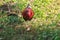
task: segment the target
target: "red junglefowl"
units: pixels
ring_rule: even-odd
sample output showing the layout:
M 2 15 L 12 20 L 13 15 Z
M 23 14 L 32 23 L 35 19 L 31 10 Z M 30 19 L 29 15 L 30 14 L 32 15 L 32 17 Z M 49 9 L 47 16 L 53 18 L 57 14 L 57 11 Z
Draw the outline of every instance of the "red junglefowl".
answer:
M 23 10 L 22 15 L 25 21 L 30 20 L 33 18 L 34 14 L 34 13 L 29 3 L 26 8 Z

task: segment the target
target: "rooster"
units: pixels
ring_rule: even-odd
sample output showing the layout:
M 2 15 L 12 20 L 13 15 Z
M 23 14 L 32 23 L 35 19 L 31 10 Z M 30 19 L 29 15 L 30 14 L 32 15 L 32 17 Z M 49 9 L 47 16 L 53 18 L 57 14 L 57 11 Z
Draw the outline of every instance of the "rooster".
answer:
M 23 10 L 22 15 L 25 21 L 30 20 L 33 18 L 34 14 L 34 13 L 29 3 L 26 8 Z

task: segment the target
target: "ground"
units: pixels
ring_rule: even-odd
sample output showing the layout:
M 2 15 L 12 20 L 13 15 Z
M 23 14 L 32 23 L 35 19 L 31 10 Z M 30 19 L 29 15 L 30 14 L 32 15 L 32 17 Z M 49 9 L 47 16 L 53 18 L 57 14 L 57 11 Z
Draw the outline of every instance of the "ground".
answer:
M 14 2 L 14 6 L 11 7 L 12 11 L 11 12 L 17 14 L 14 16 L 8 16 L 8 15 L 10 12 L 8 14 L 7 13 L 4 9 L 2 13 L 0 9 L 0 39 L 3 40 L 60 40 L 60 0 L 35 0 L 31 1 L 25 0 L 13 0 Z M 22 16 L 21 13 L 25 7 L 26 7 L 28 3 L 30 3 L 32 8 L 34 12 L 34 16 L 32 20 L 30 21 L 25 21 Z M 8 2 L 8 4 L 10 0 L 1 1 L 3 0 L 1 0 L 0 3 L 0 7 L 2 7 L 2 5 L 3 5 Z M 13 2 L 12 3 L 13 5 Z

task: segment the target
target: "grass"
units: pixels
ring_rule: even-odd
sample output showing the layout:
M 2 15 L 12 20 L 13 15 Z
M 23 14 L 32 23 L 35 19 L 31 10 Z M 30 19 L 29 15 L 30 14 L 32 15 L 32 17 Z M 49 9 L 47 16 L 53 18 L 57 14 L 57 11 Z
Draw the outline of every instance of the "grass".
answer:
M 4 12 L 0 12 L 0 38 L 2 38 L 1 40 L 60 40 L 60 12 L 59 11 L 60 11 L 60 1 L 58 0 L 56 1 L 56 0 L 34 0 L 33 2 L 30 2 L 28 0 L 13 0 L 14 2 L 19 2 L 15 4 L 16 7 L 12 8 L 12 9 L 18 9 L 19 8 L 19 11 L 22 12 L 23 10 L 27 6 L 28 3 L 30 3 L 31 4 L 31 6 L 35 14 L 34 15 L 33 19 L 31 21 L 25 21 L 21 15 L 21 13 L 15 12 L 17 14 L 17 16 L 7 16 L 7 13 L 4 11 Z M 0 5 L 2 5 L 3 4 L 3 2 L 9 2 L 9 0 L 5 0 L 5 1 L 3 1 L 1 0 Z M 30 30 L 28 31 L 27 28 L 30 28 Z M 17 6 L 19 7 L 17 8 Z M 19 17 L 18 15 L 20 15 Z M 2 3 L 1 3 L 2 2 Z M 14 10 L 15 11 L 15 10 Z M 21 16 L 21 17 L 20 16 Z

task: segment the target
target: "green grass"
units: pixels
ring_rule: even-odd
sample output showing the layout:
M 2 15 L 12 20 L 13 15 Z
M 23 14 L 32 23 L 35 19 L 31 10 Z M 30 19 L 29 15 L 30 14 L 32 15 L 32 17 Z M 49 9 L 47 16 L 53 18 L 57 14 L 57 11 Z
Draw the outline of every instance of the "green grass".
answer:
M 13 0 L 14 2 L 18 2 L 16 4 L 12 9 L 18 9 L 19 7 L 19 11 L 22 12 L 27 5 L 29 3 L 30 3 L 32 8 L 34 12 L 34 16 L 32 20 L 30 21 L 25 21 L 22 16 L 20 17 L 17 15 L 21 15 L 21 13 L 16 12 L 17 16 L 11 16 L 7 16 L 7 14 L 4 10 L 4 12 L 0 12 L 0 38 L 4 38 L 1 40 L 60 40 L 60 11 L 59 13 L 60 9 L 60 4 L 59 6 L 60 2 L 59 0 L 55 1 L 57 0 L 35 0 L 32 2 L 27 1 L 29 0 Z M 3 3 L 3 1 L 1 1 L 0 3 L 0 7 Z M 11 0 L 6 0 L 4 2 L 8 2 Z M 30 29 L 28 32 L 27 27 L 31 28 Z M 18 8 L 16 7 L 15 6 L 18 6 Z M 1 4 L 1 2 L 2 2 L 2 3 Z

